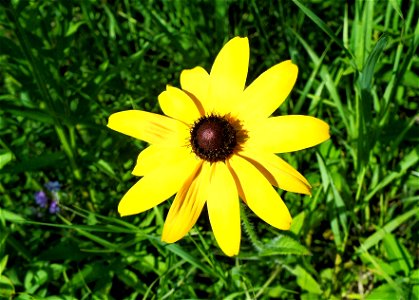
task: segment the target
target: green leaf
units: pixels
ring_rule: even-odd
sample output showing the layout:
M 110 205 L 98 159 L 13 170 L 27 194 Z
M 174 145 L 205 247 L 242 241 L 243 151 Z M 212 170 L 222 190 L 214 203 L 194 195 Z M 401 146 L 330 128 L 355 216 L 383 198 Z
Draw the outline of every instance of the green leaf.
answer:
M 323 157 L 318 153 L 316 153 L 318 163 L 322 178 L 323 188 L 328 197 L 327 198 L 328 203 L 334 202 L 332 203 L 334 209 L 330 211 L 333 215 L 330 221 L 332 230 L 334 235 L 335 242 L 338 247 L 342 247 L 343 242 L 342 232 L 345 237 L 348 233 L 348 220 L 347 216 L 348 212 L 342 197 L 335 184 L 336 180 L 332 177 L 333 175 L 340 176 L 340 174 L 331 174 L 325 162 Z
M 372 86 L 372 81 L 376 65 L 380 56 L 384 50 L 389 40 L 388 36 L 383 35 L 378 41 L 372 51 L 369 55 L 365 64 L 360 74 L 359 79 L 359 84 L 361 89 L 365 89 L 370 90 Z M 371 110 L 371 107 L 368 109 Z
M 10 256 L 6 255 L 0 260 L 0 276 L 1 276 L 3 272 L 6 268 L 7 263 L 8 259 L 8 257 Z M 2 240 L 0 244 L 1 245 L 4 241 Z
M 1 107 L 2 105 L 2 110 L 11 114 L 15 116 L 19 116 L 47 124 L 54 124 L 54 120 L 52 116 L 45 111 L 40 109 L 32 108 L 27 107 L 20 105 L 11 104 L 7 102 L 2 102 Z
M 413 260 L 410 254 L 401 242 L 395 236 L 391 234 L 386 234 L 383 240 L 384 246 L 386 251 L 388 260 L 389 260 L 390 264 L 396 272 L 403 271 L 404 275 L 407 276 L 409 275 L 410 271 L 413 267 Z
M 405 19 L 403 17 L 403 14 L 401 10 L 397 0 L 389 0 L 390 3 L 395 11 L 397 12 L 401 19 Z
M 69 27 L 65 35 L 67 37 L 72 35 L 77 32 L 78 28 L 82 25 L 86 23 L 86 21 L 79 21 L 77 22 L 71 22 Z
M 395 218 L 389 222 L 382 228 L 378 229 L 375 233 L 371 235 L 363 242 L 361 244 L 356 253 L 359 254 L 378 244 L 385 236 L 386 234 L 391 232 L 397 228 L 406 221 L 413 216 L 417 215 L 419 212 L 419 207 L 406 212 L 403 214 Z
M 317 295 L 318 294 L 308 293 L 303 293 L 305 294 L 301 294 L 300 297 L 301 300 L 320 300 L 322 299 L 321 296 Z
M 0 208 L 0 219 L 3 223 L 4 221 L 17 222 L 24 222 L 25 220 L 25 218 L 20 215 L 4 209 Z
M 5 276 L 1 275 L 0 276 L 0 299 L 12 299 L 12 297 L 15 293 L 15 289 L 13 284 L 9 278 Z
M 389 174 L 380 180 L 377 184 L 372 190 L 372 191 L 367 194 L 365 198 L 365 201 L 369 201 L 377 192 L 381 190 L 385 187 L 393 182 L 398 178 L 399 178 L 404 175 L 407 171 L 409 169 L 419 162 L 419 154 L 417 150 L 418 149 L 413 149 L 406 155 L 405 155 L 398 165 L 399 172 L 394 171 L 390 172 L 389 173 Z
M 0 174 L 9 173 L 20 173 L 29 171 L 33 171 L 43 169 L 49 167 L 54 168 L 61 167 L 65 167 L 64 161 L 65 157 L 64 153 L 60 151 L 61 152 L 53 152 L 47 153 L 34 157 L 23 160 L 14 164 L 10 164 L 2 169 L 0 170 Z
M 374 272 L 375 273 L 377 273 L 383 277 L 391 287 L 391 288 L 399 294 L 403 294 L 403 289 L 401 285 L 397 282 L 391 278 L 390 274 L 386 273 L 384 269 L 385 265 L 380 265 L 380 261 L 375 259 L 375 258 L 368 253 L 368 251 L 366 251 L 361 254 L 361 258 L 364 260 L 368 260 L 372 264 Z
M 136 273 L 128 269 L 124 269 L 116 273 L 118 277 L 126 286 L 133 287 L 135 287 L 139 285 L 139 283 L 140 279 L 138 277 Z
M 303 210 L 302 212 L 297 215 L 298 216 L 293 217 L 292 223 L 291 224 L 290 231 L 294 233 L 294 234 L 298 236 L 304 224 L 305 214 L 305 213 Z
M 56 245 L 52 245 L 46 249 L 39 255 L 38 259 L 41 260 L 49 261 L 70 259 L 73 261 L 79 261 L 88 256 L 87 252 L 82 252 L 79 247 L 75 242 L 69 241 L 63 241 Z
M 339 94 L 338 89 L 330 73 L 329 69 L 327 65 L 323 63 L 323 57 L 319 58 L 318 56 L 306 40 L 302 37 L 295 31 L 290 31 L 295 35 L 297 39 L 305 49 L 311 60 L 314 64 L 319 70 L 321 78 L 324 84 L 340 115 L 341 119 L 348 131 L 350 131 L 349 127 L 348 114 L 342 102 Z
M 396 273 L 393 267 L 382 259 L 373 255 L 368 256 L 366 255 L 361 255 L 360 257 L 364 265 L 365 265 L 375 274 L 380 277 L 383 277 L 381 273 L 382 272 L 390 277 L 392 276 L 396 276 Z M 381 268 L 378 271 L 374 264 L 373 261 Z
M 0 150 L 0 170 L 8 163 L 12 160 L 13 156 L 11 152 L 3 150 Z
M 348 57 L 353 57 L 352 53 L 343 45 L 341 41 L 319 17 L 311 10 L 306 6 L 303 4 L 298 0 L 292 0 L 304 13 L 308 17 L 324 32 L 335 42 L 342 48 Z
M 23 57 L 19 47 L 17 46 L 15 42 L 8 38 L 3 36 L 0 36 L 0 44 L 2 45 L 0 48 L 0 54 L 3 55 L 7 55 L 11 56 L 16 59 Z
M 113 169 L 110 164 L 102 159 L 99 159 L 98 161 L 93 164 L 101 171 L 110 177 L 116 179 L 117 177 Z
M 262 256 L 285 255 L 290 255 L 288 254 L 297 255 L 311 255 L 310 251 L 298 241 L 288 236 L 284 235 L 280 235 L 274 239 L 264 246 L 262 250 L 260 251 L 259 255 Z
M 383 284 L 372 290 L 370 294 L 367 295 L 366 300 L 388 299 L 393 299 L 398 300 L 396 299 L 401 299 L 401 295 L 397 295 L 399 294 L 394 290 L 390 284 Z
M 310 273 L 308 273 L 305 269 L 298 265 L 292 272 L 297 278 L 297 284 L 304 290 L 314 294 L 322 294 L 323 292 L 319 283 L 312 277 Z
M 410 294 L 413 295 L 419 295 L 419 269 L 417 269 L 413 271 L 410 276 L 410 285 L 412 289 L 411 288 Z
M 358 167 L 363 167 L 367 164 L 372 150 L 377 139 L 377 132 L 376 125 L 372 119 L 373 103 L 372 86 L 374 71 L 379 58 L 381 54 L 386 46 L 388 41 L 388 37 L 384 35 L 376 44 L 373 50 L 369 55 L 363 68 L 359 75 L 358 82 L 360 93 L 360 97 L 358 97 L 358 120 L 359 124 L 358 129 L 358 137 L 357 141 L 358 151 L 358 160 L 359 164 Z
M 60 292 L 65 293 L 70 292 L 76 289 L 82 288 L 84 286 L 88 283 L 93 282 L 109 275 L 106 266 L 99 262 L 95 262 L 90 264 L 87 264 L 78 272 L 67 282 L 61 287 Z
M 177 244 L 170 244 L 166 246 L 165 247 L 165 248 L 176 255 L 180 257 L 194 266 L 200 269 L 206 273 L 209 274 L 215 274 L 215 272 L 205 265 L 199 260 L 195 257 L 189 253 L 185 251 L 182 247 Z
M 412 272 L 410 276 L 411 284 L 415 285 L 419 285 L 419 269 L 417 269 L 413 271 Z

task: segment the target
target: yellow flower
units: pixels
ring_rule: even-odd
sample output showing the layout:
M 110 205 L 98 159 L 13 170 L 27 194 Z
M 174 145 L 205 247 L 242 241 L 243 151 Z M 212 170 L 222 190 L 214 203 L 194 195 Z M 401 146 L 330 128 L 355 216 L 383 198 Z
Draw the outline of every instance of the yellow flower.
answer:
M 275 154 L 300 150 L 319 144 L 329 138 L 329 127 L 325 122 L 310 116 L 293 115 L 270 117 L 275 110 L 288 96 L 296 81 L 298 69 L 291 61 L 285 61 L 272 67 L 259 76 L 252 84 L 245 88 L 249 58 L 249 46 L 247 38 L 234 37 L 224 46 L 217 56 L 209 74 L 201 67 L 182 71 L 180 79 L 182 89 L 170 86 L 157 97 L 165 116 L 139 110 L 131 110 L 114 113 L 110 116 L 108 127 L 122 133 L 149 143 L 148 147 L 140 153 L 132 175 L 143 176 L 123 197 L 118 206 L 119 213 L 123 216 L 141 213 L 176 195 L 167 216 L 162 233 L 162 240 L 169 243 L 175 242 L 184 237 L 196 222 L 205 204 L 208 210 L 209 218 L 217 243 L 226 255 L 231 256 L 238 254 L 240 246 L 241 232 L 239 196 L 256 215 L 269 224 L 279 229 L 289 230 L 292 218 L 286 206 L 273 186 L 291 192 L 310 194 L 311 185 L 298 171 Z

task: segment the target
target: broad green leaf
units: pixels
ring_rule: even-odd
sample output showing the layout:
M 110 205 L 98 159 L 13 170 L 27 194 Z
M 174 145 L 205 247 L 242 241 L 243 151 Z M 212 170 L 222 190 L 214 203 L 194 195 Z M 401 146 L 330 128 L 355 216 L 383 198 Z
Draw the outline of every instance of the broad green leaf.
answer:
M 294 233 L 294 234 L 298 236 L 304 224 L 305 214 L 305 213 L 303 210 L 302 212 L 297 215 L 298 216 L 293 217 L 292 223 L 291 224 L 290 231 Z
M 275 238 L 263 247 L 259 254 L 261 256 L 285 255 L 293 254 L 294 255 L 311 255 L 310 251 L 298 241 L 288 236 L 284 235 L 280 235 Z
M 94 163 L 95 167 L 96 165 L 98 169 L 110 177 L 114 178 L 115 179 L 117 178 L 113 169 L 109 163 L 102 159 L 99 159 L 98 161 Z
M 86 24 L 86 21 L 79 21 L 77 22 L 71 22 L 69 27 L 65 35 L 67 37 L 72 35 L 77 32 L 77 31 L 81 25 Z
M 371 269 L 377 276 L 384 277 L 382 276 L 381 275 L 381 271 L 382 271 L 390 277 L 395 276 L 396 276 L 396 273 L 393 267 L 382 259 L 376 256 L 372 255 L 369 256 L 369 257 L 365 255 L 361 255 L 360 257 L 363 264 L 367 267 Z M 375 266 L 372 262 L 373 259 L 380 267 L 380 270 L 377 270 Z
M 310 293 L 304 293 L 300 295 L 300 299 L 303 300 L 321 300 L 322 298 L 321 296 L 316 294 Z
M 24 222 L 25 220 L 25 218 L 20 215 L 10 211 L 0 208 L 0 220 L 3 220 L 11 222 Z
M 367 295 L 365 299 L 367 300 L 388 299 L 392 299 L 396 300 L 399 299 L 403 299 L 401 295 L 400 295 L 394 290 L 390 284 L 383 284 L 374 289 Z
M 410 276 L 410 285 L 412 288 L 412 290 L 410 292 L 411 295 L 419 295 L 419 269 L 417 269 L 413 271 Z
M 411 255 L 400 241 L 395 236 L 391 234 L 386 234 L 383 240 L 384 247 L 386 251 L 388 260 L 396 272 L 403 271 L 404 275 L 407 276 L 409 275 L 410 271 L 413 267 L 413 260 Z
M 130 287 L 133 287 L 138 286 L 140 280 L 135 272 L 132 271 L 128 269 L 125 269 L 117 273 L 118 278 L 126 285 Z
M 295 294 L 297 296 L 298 293 L 296 291 L 288 289 L 283 286 L 278 284 L 279 285 L 274 286 L 270 288 L 268 293 L 269 299 L 281 299 L 281 295 L 285 292 L 292 295 L 293 294 Z
M 403 80 L 403 85 L 406 86 L 413 88 L 417 88 L 419 80 L 419 76 L 410 70 L 408 70 L 405 74 Z
M 410 276 L 411 284 L 415 285 L 419 285 L 419 269 L 417 269 L 413 271 L 412 272 Z
M 314 294 L 318 294 L 319 295 L 323 293 L 323 292 L 319 283 L 312 277 L 310 273 L 309 273 L 303 268 L 299 265 L 294 269 L 293 268 L 292 272 L 297 278 L 297 284 L 304 290 Z
M 13 284 L 11 280 L 7 277 L 3 275 L 0 275 L 0 299 L 12 299 L 12 297 L 15 293 L 15 289 Z
M 400 294 L 402 294 L 403 293 L 403 289 L 401 285 L 397 282 L 387 273 L 386 272 L 383 267 L 378 260 L 377 260 L 366 251 L 361 254 L 361 258 L 365 260 L 368 260 L 372 264 L 374 272 L 377 273 L 383 277 L 391 287 L 393 290 Z
M 12 160 L 13 156 L 11 152 L 3 150 L 1 150 L 0 153 L 0 170 L 8 163 Z
M 4 255 L 0 261 L 0 275 L 1 277 L 3 272 L 6 268 L 6 267 L 8 259 L 8 257 L 10 256 L 6 255 L 5 256 Z M 0 244 L 1 246 L 1 242 Z

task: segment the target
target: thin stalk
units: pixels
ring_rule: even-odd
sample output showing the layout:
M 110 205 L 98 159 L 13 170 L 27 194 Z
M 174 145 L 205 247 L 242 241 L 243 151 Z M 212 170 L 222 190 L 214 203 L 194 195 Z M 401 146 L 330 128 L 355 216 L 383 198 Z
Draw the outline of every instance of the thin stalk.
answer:
M 257 236 L 255 230 L 254 232 L 254 227 L 249 220 L 243 204 L 241 204 L 241 217 L 243 226 L 251 242 L 255 249 L 259 252 L 263 249 L 262 244 Z

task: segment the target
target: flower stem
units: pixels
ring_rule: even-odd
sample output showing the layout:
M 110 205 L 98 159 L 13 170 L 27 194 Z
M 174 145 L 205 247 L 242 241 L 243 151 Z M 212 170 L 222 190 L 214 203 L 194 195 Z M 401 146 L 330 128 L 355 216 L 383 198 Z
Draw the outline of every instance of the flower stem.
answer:
M 254 248 L 259 252 L 263 249 L 261 241 L 258 238 L 254 229 L 254 228 L 253 224 L 248 220 L 247 213 L 244 207 L 244 204 L 241 204 L 240 209 L 241 207 L 241 217 L 243 226 Z

